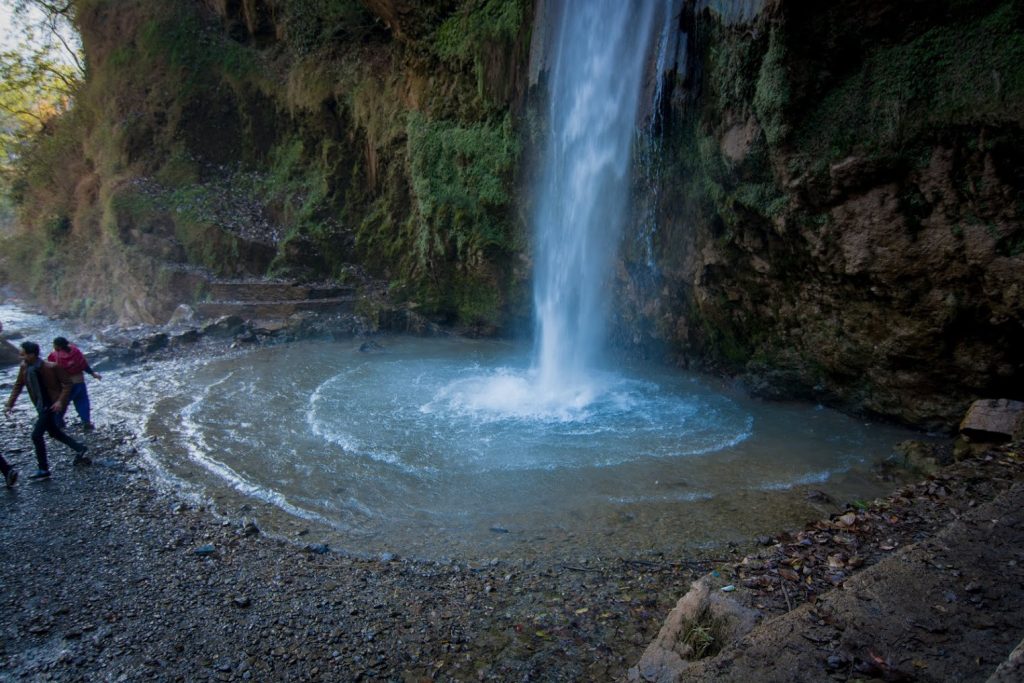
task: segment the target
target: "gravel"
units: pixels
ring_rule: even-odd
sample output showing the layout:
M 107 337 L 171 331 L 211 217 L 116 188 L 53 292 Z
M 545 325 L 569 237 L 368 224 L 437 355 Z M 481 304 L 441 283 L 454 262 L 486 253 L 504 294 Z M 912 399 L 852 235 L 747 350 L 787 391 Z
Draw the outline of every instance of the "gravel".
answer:
M 0 448 L 24 476 L 13 490 L 0 490 L 0 577 L 0 680 L 258 680 L 546 680 L 615 680 L 622 677 L 656 633 L 665 615 L 703 565 L 639 565 L 626 562 L 590 562 L 584 567 L 534 561 L 469 563 L 424 563 L 391 556 L 366 561 L 265 536 L 254 521 L 225 519 L 160 490 L 135 451 L 136 436 L 120 426 L 102 425 L 87 438 L 96 457 L 91 468 L 71 468 L 71 453 L 58 444 L 51 449 L 52 480 L 30 483 L 25 477 L 33 468 L 28 412 L 21 406 L 13 419 L 0 422 Z

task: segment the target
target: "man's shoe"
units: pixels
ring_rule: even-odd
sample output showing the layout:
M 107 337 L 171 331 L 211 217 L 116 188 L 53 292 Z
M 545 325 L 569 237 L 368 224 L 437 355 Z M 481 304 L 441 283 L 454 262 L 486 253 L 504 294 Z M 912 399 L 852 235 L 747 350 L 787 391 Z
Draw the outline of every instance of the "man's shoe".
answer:
M 85 454 L 88 449 L 89 448 L 85 448 L 74 457 L 73 464 L 75 466 L 84 466 L 91 465 L 92 462 L 90 458 Z
M 18 472 L 14 468 L 10 468 L 5 476 L 5 482 L 7 487 L 10 488 L 14 486 L 17 480 L 18 476 Z
M 82 428 L 83 432 L 90 432 L 95 430 L 95 426 L 90 422 L 86 422 L 82 423 Z
M 29 479 L 35 480 L 39 480 L 46 479 L 50 478 L 51 474 L 49 470 L 38 469 L 33 475 L 29 475 Z

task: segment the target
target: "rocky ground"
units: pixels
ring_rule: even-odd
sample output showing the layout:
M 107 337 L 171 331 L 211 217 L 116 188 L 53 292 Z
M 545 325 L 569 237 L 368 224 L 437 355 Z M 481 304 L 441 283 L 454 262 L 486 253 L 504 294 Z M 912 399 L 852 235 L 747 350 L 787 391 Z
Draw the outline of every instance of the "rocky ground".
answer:
M 250 523 L 219 519 L 203 509 L 195 509 L 156 490 L 134 452 L 132 434 L 104 425 L 89 439 L 96 460 L 90 468 L 73 468 L 63 446 L 52 448 L 53 480 L 29 483 L 32 459 L 24 406 L 0 427 L 0 447 L 24 475 L 13 490 L 0 490 L 0 578 L 0 680 L 398 680 L 614 680 L 625 673 L 657 631 L 665 614 L 696 574 L 710 568 L 698 562 L 682 565 L 495 563 L 476 565 L 357 560 L 268 538 Z
M 0 494 L 0 680 L 154 680 L 623 681 L 657 634 L 675 602 L 702 575 L 715 591 L 756 612 L 761 626 L 732 643 L 708 630 L 698 632 L 701 658 L 686 674 L 700 680 L 985 680 L 1024 635 L 1022 524 L 1024 466 L 1020 447 L 1005 447 L 967 459 L 879 501 L 855 507 L 792 532 L 752 540 L 765 547 L 750 556 L 718 550 L 718 558 L 628 558 L 599 562 L 494 561 L 482 563 L 421 563 L 398 558 L 357 559 L 268 537 L 249 519 L 225 519 L 162 491 L 136 452 L 136 435 L 117 425 L 104 425 L 87 437 L 96 461 L 90 468 L 74 468 L 64 446 L 52 447 L 53 480 L 29 482 L 33 467 L 28 406 L 23 404 L 12 418 L 0 421 L 0 449 L 23 473 L 17 486 Z M 176 353 L 172 338 L 139 353 Z

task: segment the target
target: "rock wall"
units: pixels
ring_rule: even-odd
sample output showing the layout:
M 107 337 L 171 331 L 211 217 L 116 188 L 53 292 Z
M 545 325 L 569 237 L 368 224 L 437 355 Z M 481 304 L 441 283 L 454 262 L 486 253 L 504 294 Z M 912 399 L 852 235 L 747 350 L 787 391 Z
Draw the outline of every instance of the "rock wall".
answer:
M 665 72 L 664 125 L 645 142 L 657 172 L 639 175 L 637 196 L 656 205 L 653 266 L 637 243 L 628 244 L 619 272 L 621 343 L 644 348 L 661 348 L 683 363 L 737 374 L 764 396 L 810 398 L 931 428 L 952 428 L 974 397 L 1021 397 L 1024 379 L 1024 10 L 1019 2 L 812 2 L 779 0 L 763 4 L 754 18 L 718 13 L 711 3 L 686 3 L 680 16 L 687 70 Z M 638 223 L 634 235 L 651 229 Z

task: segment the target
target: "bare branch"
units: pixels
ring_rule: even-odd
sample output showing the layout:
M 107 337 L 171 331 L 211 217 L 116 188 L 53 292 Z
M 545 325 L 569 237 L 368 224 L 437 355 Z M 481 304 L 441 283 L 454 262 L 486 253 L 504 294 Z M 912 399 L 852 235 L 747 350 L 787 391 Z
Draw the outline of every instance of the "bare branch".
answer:
M 37 121 L 40 126 L 45 125 L 47 119 L 42 118 L 36 113 L 29 110 L 14 108 L 8 106 L 2 102 L 0 102 L 0 110 L 1 110 L 15 116 L 27 116 Z
M 62 44 L 66 52 L 72 59 L 79 74 L 85 76 L 85 71 L 84 66 L 78 58 L 78 51 L 69 45 L 56 24 L 56 20 L 51 18 L 50 23 L 50 28 L 52 33 Z

